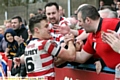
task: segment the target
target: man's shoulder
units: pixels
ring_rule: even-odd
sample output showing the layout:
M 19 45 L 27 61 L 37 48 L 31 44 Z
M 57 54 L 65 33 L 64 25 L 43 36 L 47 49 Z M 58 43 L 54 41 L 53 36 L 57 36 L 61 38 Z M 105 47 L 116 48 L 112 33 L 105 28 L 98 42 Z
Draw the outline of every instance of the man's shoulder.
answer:
M 120 20 L 117 18 L 105 18 L 104 17 L 103 22 L 107 22 L 110 23 L 108 22 L 118 23 Z
M 116 18 L 104 18 L 102 24 L 102 29 L 106 30 L 107 29 L 115 30 L 117 28 L 118 24 L 119 22 L 120 24 L 120 20 Z

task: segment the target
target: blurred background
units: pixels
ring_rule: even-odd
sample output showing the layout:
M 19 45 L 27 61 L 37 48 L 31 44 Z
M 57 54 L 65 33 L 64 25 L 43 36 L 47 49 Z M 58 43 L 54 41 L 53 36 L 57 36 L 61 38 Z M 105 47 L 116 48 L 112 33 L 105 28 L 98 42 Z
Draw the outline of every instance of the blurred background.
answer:
M 63 7 L 63 8 L 65 12 L 65 16 L 67 17 L 71 16 L 80 4 L 86 3 L 91 4 L 97 7 L 98 9 L 100 0 L 0 0 L 0 24 L 3 24 L 4 20 L 6 20 L 14 16 L 15 15 L 19 15 L 27 21 L 28 21 L 29 17 L 29 14 L 32 13 L 36 13 L 38 9 L 39 8 L 44 9 L 44 5 L 48 2 L 56 2 Z M 104 1 L 106 5 L 110 5 L 111 4 L 113 0 L 104 0 Z

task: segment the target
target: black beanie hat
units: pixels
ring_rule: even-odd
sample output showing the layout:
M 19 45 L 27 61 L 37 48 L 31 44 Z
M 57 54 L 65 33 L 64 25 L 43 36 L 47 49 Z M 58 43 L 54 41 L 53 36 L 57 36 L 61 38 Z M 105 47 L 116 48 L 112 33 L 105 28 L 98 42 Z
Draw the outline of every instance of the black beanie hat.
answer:
M 6 30 L 4 34 L 4 37 L 7 42 L 9 42 L 6 38 L 6 34 L 9 33 L 14 37 L 15 35 L 16 37 L 16 32 L 11 28 L 10 28 Z

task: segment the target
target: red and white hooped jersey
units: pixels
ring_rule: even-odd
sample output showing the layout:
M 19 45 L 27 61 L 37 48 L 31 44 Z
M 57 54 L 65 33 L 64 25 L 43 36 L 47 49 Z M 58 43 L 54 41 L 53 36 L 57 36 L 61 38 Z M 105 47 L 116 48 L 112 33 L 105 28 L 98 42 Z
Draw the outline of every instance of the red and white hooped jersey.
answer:
M 57 55 L 59 52 L 61 48 L 61 47 L 56 44 L 57 43 L 50 41 L 52 40 L 44 40 L 34 39 L 36 40 L 31 40 L 29 44 L 26 46 L 25 51 L 25 57 L 24 59 L 27 70 L 28 77 L 43 77 L 50 76 L 54 77 L 55 72 L 54 72 L 53 57 L 53 56 L 57 56 Z
M 51 34 L 54 40 L 59 42 L 60 41 L 64 40 L 64 36 L 61 34 L 56 34 L 54 30 L 51 30 Z M 70 21 L 66 18 L 64 17 L 60 17 L 59 27 L 60 26 L 62 26 L 71 25 Z M 49 22 L 49 27 L 52 28 L 54 26 L 50 23 Z

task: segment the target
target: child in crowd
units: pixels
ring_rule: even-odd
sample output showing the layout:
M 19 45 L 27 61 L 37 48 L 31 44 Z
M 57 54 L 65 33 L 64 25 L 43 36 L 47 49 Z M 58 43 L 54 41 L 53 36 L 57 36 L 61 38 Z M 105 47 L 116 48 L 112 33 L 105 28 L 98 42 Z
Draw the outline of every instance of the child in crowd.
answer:
M 15 31 L 12 29 L 10 28 L 6 30 L 4 36 L 5 40 L 8 42 L 6 50 L 6 52 L 5 52 L 8 58 L 8 59 L 12 59 L 12 61 L 14 57 L 19 57 L 24 53 L 25 45 L 23 42 L 22 38 L 20 36 L 17 40 L 17 41 L 13 38 L 17 37 Z M 14 76 L 18 73 L 19 74 L 21 70 L 21 65 L 14 65 L 14 63 L 12 63 L 11 74 L 12 75 Z

